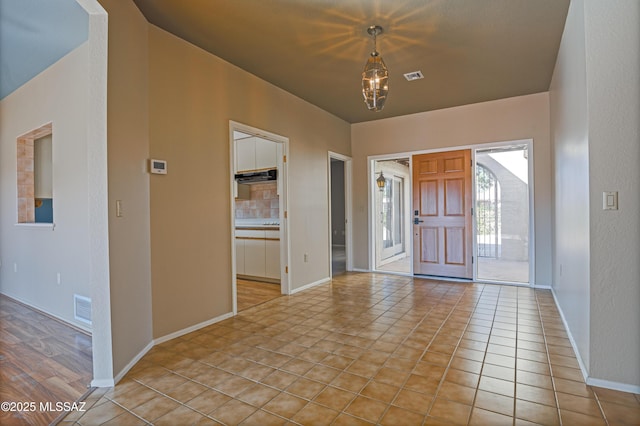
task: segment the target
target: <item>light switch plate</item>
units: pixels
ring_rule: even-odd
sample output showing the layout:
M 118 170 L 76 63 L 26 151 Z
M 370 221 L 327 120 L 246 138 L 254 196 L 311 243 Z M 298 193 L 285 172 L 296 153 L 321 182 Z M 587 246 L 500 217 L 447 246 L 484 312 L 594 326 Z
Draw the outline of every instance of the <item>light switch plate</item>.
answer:
M 607 191 L 603 192 L 603 210 L 618 210 L 618 192 L 616 191 Z

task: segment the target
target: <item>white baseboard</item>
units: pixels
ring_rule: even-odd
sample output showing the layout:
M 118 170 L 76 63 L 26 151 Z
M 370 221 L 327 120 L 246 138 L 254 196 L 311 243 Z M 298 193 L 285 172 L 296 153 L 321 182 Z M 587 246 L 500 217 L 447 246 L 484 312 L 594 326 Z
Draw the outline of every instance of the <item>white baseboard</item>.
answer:
M 310 283 L 298 288 L 292 290 L 290 294 L 294 294 L 308 289 L 317 286 L 331 281 L 331 278 L 327 277 L 317 281 Z
M 353 268 L 350 270 L 354 272 L 367 273 L 371 273 L 372 271 L 368 269 L 354 268 Z
M 107 388 L 116 386 L 115 385 L 115 381 L 112 379 L 103 379 L 99 380 L 92 380 L 90 385 L 91 387 L 102 388 L 107 387 Z
M 640 394 L 640 386 L 638 386 L 616 382 L 589 377 L 585 380 L 588 385 L 593 386 L 615 390 L 629 393 Z
M 153 345 L 157 345 L 163 343 L 167 341 L 187 334 L 205 327 L 211 325 L 229 318 L 233 317 L 233 311 L 200 323 L 186 328 L 172 333 L 168 335 L 153 340 Z
M 629 393 L 640 394 L 640 386 L 633 385 L 617 382 L 595 378 L 589 376 L 588 370 L 584 364 L 576 343 L 573 337 L 563 312 L 558 301 L 555 291 L 551 286 L 551 291 L 557 308 L 568 336 L 586 384 L 590 386 L 600 387 Z

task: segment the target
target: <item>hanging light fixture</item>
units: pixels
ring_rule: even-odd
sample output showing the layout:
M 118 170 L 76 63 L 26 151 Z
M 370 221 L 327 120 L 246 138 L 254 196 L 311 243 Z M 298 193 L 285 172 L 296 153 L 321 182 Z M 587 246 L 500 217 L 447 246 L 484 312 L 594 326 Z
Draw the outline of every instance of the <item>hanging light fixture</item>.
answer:
M 387 96 L 389 87 L 388 82 L 388 71 L 382 58 L 376 49 L 376 39 L 378 35 L 382 34 L 383 28 L 377 25 L 372 25 L 367 30 L 368 34 L 372 36 L 374 47 L 364 68 L 362 75 L 362 90 L 365 102 L 369 110 L 378 111 L 382 111 Z
M 382 172 L 380 172 L 380 176 L 376 179 L 376 183 L 381 192 L 382 191 L 383 191 L 385 186 L 385 182 L 386 180 Z

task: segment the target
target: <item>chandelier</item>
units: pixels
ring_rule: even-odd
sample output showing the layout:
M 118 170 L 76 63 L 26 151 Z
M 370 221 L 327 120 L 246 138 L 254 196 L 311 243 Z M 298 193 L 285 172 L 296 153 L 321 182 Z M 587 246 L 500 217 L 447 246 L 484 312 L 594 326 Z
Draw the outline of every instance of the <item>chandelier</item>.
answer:
M 383 109 L 389 89 L 388 81 L 389 75 L 385 64 L 382 58 L 376 48 L 376 39 L 378 35 L 382 34 L 383 28 L 377 25 L 372 25 L 367 30 L 368 34 L 373 37 L 373 50 L 370 55 L 364 68 L 362 75 L 362 92 L 366 103 L 369 110 L 380 111 Z

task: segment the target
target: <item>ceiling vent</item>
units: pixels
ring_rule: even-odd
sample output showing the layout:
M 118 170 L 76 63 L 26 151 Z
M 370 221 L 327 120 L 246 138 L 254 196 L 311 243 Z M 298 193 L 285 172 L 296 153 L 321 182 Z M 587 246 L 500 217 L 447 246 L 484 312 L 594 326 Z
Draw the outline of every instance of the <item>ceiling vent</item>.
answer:
M 405 73 L 404 76 L 405 77 L 407 81 L 412 81 L 422 79 L 424 78 L 424 76 L 421 71 L 417 71 L 413 72 Z

